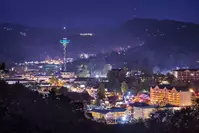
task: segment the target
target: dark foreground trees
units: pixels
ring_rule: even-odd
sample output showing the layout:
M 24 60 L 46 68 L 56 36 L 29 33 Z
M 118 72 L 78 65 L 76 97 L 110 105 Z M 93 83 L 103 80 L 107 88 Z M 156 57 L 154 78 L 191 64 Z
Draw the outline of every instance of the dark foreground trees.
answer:
M 161 111 L 162 110 L 155 112 L 157 113 L 153 113 L 151 117 L 147 122 L 147 126 L 149 130 L 149 132 L 158 133 L 198 133 L 199 131 L 199 110 L 198 106 L 194 106 L 194 107 L 185 108 L 181 110 L 173 112 L 174 111 L 169 110 Z
M 0 126 L 1 124 L 0 132 L 7 132 L 28 131 L 26 130 L 33 132 L 56 132 L 58 133 L 64 131 L 67 125 L 73 124 L 77 120 L 76 116 L 72 111 L 71 107 L 66 97 L 62 97 L 56 98 L 54 97 L 44 98 L 39 94 L 37 92 L 33 92 L 19 84 L 14 85 L 10 86 L 3 82 L 1 82 L 0 85 Z M 67 126 L 68 131 L 72 130 L 73 126 L 69 126 L 68 128 Z
M 67 133 L 133 133 L 183 133 L 185 132 L 194 133 L 198 132 L 199 122 L 199 114 L 198 107 L 184 109 L 175 113 L 163 111 L 159 111 L 148 120 L 143 122 L 142 121 L 135 124 L 129 125 L 109 125 L 99 124 L 95 122 L 90 120 L 82 119 L 81 114 L 76 114 L 79 112 L 72 112 L 73 108 L 71 107 L 70 100 L 66 97 L 62 96 L 56 97 L 58 96 L 53 95 L 47 98 L 43 98 L 40 94 L 31 91 L 19 84 L 13 85 L 12 86 L 8 85 L 4 82 L 0 81 L 0 132 L 3 133 Z

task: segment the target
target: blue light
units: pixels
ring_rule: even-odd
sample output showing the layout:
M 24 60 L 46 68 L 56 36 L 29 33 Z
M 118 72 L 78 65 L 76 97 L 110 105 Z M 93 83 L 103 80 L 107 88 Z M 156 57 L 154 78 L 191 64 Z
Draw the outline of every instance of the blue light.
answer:
M 125 115 L 123 118 L 122 116 L 122 121 L 126 121 L 127 119 Z
M 66 39 L 63 39 L 61 40 L 60 41 L 61 44 L 66 44 L 70 43 L 70 40 Z

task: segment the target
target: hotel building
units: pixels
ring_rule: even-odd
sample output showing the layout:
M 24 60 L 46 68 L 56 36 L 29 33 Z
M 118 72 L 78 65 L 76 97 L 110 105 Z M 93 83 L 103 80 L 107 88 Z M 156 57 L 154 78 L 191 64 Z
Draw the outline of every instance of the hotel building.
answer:
M 192 81 L 199 80 L 199 69 L 178 69 L 180 70 L 175 70 L 174 69 L 173 74 L 177 80 L 190 81 Z
M 168 86 L 155 86 L 157 87 L 152 87 L 150 88 L 150 92 L 151 104 L 162 105 L 170 104 L 172 105 L 184 107 L 182 106 L 191 106 L 192 104 L 192 92 L 190 92 L 188 88 L 180 88 Z

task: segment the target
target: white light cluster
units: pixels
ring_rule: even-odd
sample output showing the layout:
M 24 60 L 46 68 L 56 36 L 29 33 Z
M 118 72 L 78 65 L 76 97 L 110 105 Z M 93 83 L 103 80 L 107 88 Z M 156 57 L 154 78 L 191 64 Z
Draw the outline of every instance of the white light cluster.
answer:
M 91 33 L 80 33 L 80 36 L 93 36 L 93 34 Z
M 22 36 L 26 36 L 28 35 L 24 32 L 20 32 L 20 33 Z
M 88 59 L 89 57 L 93 57 L 97 55 L 93 54 L 91 54 L 81 53 L 79 57 L 82 59 Z
M 29 62 L 25 61 L 24 63 L 27 64 L 39 64 L 39 61 L 31 61 Z M 19 63 L 22 64 L 23 64 L 23 63 Z
M 86 58 L 85 59 L 89 58 L 89 55 L 88 54 L 82 53 L 81 55 L 80 53 L 80 58 L 82 59 Z
M 11 31 L 12 29 L 13 28 L 5 27 L 4 26 L 4 30 Z
M 74 61 L 74 59 L 72 58 L 68 58 L 67 57 L 66 62 L 70 62 L 70 63 Z
M 50 64 L 62 64 L 63 62 L 63 61 L 59 59 L 57 60 L 49 59 L 51 60 L 46 60 L 45 63 Z

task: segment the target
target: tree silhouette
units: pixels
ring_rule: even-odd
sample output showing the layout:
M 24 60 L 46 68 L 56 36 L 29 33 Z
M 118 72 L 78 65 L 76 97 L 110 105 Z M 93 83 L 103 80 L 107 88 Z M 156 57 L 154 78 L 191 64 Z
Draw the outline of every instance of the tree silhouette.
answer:
M 140 89 L 141 91 L 145 90 L 149 91 L 152 84 L 152 81 L 150 79 L 146 79 L 143 81 L 141 81 L 140 85 Z
M 66 95 L 67 91 L 68 93 L 68 88 L 64 87 L 62 87 L 59 89 L 59 93 L 60 93 L 64 95 Z
M 169 131 L 169 127 L 171 126 L 171 119 L 173 115 L 173 112 L 170 110 L 159 110 L 157 107 L 157 110 L 151 114 L 151 116 L 149 120 L 147 120 L 147 125 L 149 128 L 149 132 L 158 132 L 165 133 Z
M 126 74 L 128 70 L 129 69 L 126 68 L 122 69 L 110 70 L 107 75 L 107 77 L 109 81 L 110 86 L 119 90 L 116 90 L 119 91 L 120 87 L 122 86 L 120 86 L 122 82 L 126 80 Z
M 105 87 L 103 83 L 100 83 L 99 87 L 98 94 L 99 99 L 104 99 L 105 97 Z
M 126 82 L 124 80 L 121 85 L 121 91 L 123 94 L 124 95 L 128 90 L 128 86 Z
M 1 100 L 0 106 L 0 117 L 1 115 L 0 121 L 1 127 L 4 124 L 3 128 L 0 128 L 0 132 L 2 130 L 14 131 L 15 129 L 19 131 L 14 132 L 27 131 L 31 130 L 31 132 L 36 132 L 38 128 L 39 129 L 42 129 L 42 132 L 46 131 L 55 132 L 61 132 L 66 131 L 66 124 L 70 122 L 71 124 L 72 122 L 77 120 L 76 116 L 72 111 L 71 104 L 70 106 L 69 102 L 62 102 L 65 101 L 63 97 L 58 98 L 54 97 L 51 97 L 43 98 L 42 95 L 32 91 L 20 84 L 16 84 L 11 86 L 1 82 L 0 85 L 0 102 Z M 67 131 L 68 130 L 72 130 L 73 127 L 68 127 Z M 24 123 L 23 129 L 20 124 Z M 29 124 L 26 126 L 24 125 Z
M 173 84 L 174 80 L 175 80 L 175 76 L 173 74 L 167 73 L 166 77 L 167 81 L 171 84 Z
M 150 119 L 147 121 L 147 125 L 149 130 L 149 132 L 170 133 L 188 133 L 186 132 L 194 133 L 199 132 L 199 108 L 197 107 L 188 107 L 190 108 L 185 108 L 174 112 L 170 110 L 166 110 L 164 111 L 160 110 L 152 114 Z
M 93 104 L 97 106 L 100 106 L 100 101 L 101 101 L 99 97 L 97 97 L 94 102 Z
M 187 133 L 185 132 L 194 133 L 199 132 L 199 108 L 196 108 L 192 107 L 190 108 L 186 108 L 176 112 L 172 118 L 171 120 L 171 124 L 172 122 L 170 132 L 175 133 L 180 133 L 182 132 Z
M 52 88 L 50 91 L 50 96 L 52 97 L 56 97 L 59 91 L 57 88 Z
M 0 70 L 4 71 L 5 69 L 6 68 L 5 63 L 0 63 Z

